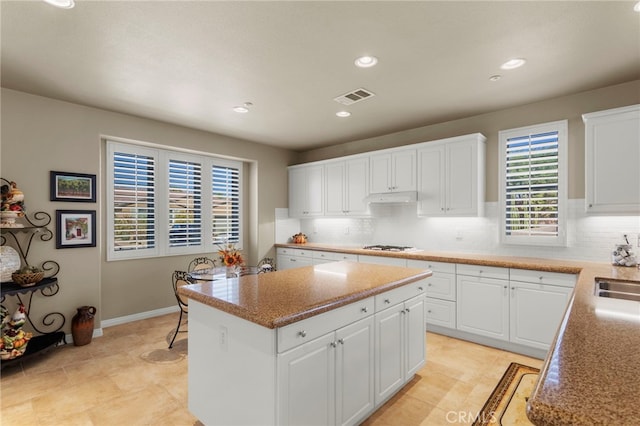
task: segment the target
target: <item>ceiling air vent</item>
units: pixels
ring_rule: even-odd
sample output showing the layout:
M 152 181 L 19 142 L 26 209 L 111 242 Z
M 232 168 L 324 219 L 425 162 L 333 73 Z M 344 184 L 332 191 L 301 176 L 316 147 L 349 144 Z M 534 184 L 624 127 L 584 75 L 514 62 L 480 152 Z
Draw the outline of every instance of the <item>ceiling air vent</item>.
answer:
M 339 96 L 333 99 L 337 102 L 344 105 L 351 105 L 355 103 L 375 96 L 375 94 L 363 88 L 360 88 L 355 90 Z

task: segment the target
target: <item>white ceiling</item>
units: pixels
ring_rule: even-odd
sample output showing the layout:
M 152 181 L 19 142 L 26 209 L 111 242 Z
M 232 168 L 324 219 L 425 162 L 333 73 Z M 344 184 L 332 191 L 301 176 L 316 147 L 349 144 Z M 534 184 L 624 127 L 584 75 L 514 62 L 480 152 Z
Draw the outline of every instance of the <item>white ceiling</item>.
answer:
M 404 2 L 320 1 L 316 2 L 170 1 L 77 1 L 74 10 L 57 9 L 41 1 L 1 1 L 1 78 L 3 87 L 159 120 L 290 149 L 301 150 L 361 139 L 492 111 L 640 78 L 640 13 L 633 12 L 634 1 L 604 1 L 534 2 L 498 1 L 446 2 L 424 1 Z M 377 96 L 346 108 L 332 98 L 360 87 L 373 91 Z M 380 63 L 373 69 L 357 69 L 352 62 L 362 54 L 376 55 Z M 515 71 L 500 71 L 499 65 L 512 57 L 525 57 L 528 65 Z M 248 101 L 254 104 L 246 115 L 233 112 L 232 107 Z M 339 119 L 334 114 L 343 108 L 352 112 L 351 118 Z M 503 74 L 499 82 L 488 81 L 493 74 Z

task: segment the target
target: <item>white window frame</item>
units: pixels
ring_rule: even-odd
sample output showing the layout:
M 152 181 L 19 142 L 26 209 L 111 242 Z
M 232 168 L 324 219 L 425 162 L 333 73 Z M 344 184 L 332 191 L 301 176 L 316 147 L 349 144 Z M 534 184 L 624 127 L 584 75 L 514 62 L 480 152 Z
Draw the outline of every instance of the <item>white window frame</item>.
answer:
M 566 246 L 567 236 L 567 213 L 568 185 L 567 181 L 568 171 L 568 124 L 567 120 L 552 122 L 499 131 L 499 222 L 500 244 L 507 244 L 541 246 Z M 557 235 L 542 236 L 538 235 L 507 235 L 506 214 L 507 210 L 506 189 L 507 180 L 506 153 L 508 140 L 515 138 L 543 134 L 551 132 L 558 132 L 558 177 L 557 222 L 558 230 Z
M 211 239 L 212 231 L 212 184 L 211 171 L 214 166 L 237 168 L 238 174 L 240 195 L 238 200 L 239 204 L 238 214 L 239 228 L 238 241 L 234 241 L 238 249 L 242 249 L 243 235 L 243 197 L 242 193 L 243 183 L 243 162 L 222 158 L 208 154 L 187 152 L 176 149 L 110 140 L 106 140 L 106 149 L 107 157 L 106 161 L 107 217 L 107 261 L 205 253 L 216 253 L 220 246 Z M 155 221 L 153 227 L 155 246 L 149 249 L 129 250 L 115 250 L 115 202 L 114 167 L 113 160 L 115 152 L 144 155 L 154 158 L 156 167 L 154 192 L 155 196 Z M 199 245 L 179 246 L 170 247 L 169 242 L 170 223 L 169 216 L 169 160 L 192 162 L 201 164 L 201 213 L 202 237 Z

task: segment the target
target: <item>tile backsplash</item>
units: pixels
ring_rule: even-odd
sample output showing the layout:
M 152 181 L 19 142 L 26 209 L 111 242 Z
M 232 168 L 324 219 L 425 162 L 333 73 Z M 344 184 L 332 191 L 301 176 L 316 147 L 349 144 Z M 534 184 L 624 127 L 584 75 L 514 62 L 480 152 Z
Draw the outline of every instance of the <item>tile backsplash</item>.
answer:
M 341 218 L 289 219 L 286 209 L 276 209 L 276 243 L 288 242 L 288 238 L 299 231 L 305 233 L 311 242 L 360 247 L 364 245 L 377 244 L 407 245 L 430 251 L 447 251 L 547 258 L 568 259 L 601 262 L 609 262 L 614 246 L 623 242 L 623 235 L 627 234 L 634 253 L 640 252 L 637 242 L 640 231 L 640 216 L 605 216 L 587 215 L 584 210 L 584 199 L 571 199 L 568 203 L 567 247 L 518 246 L 500 244 L 498 236 L 499 222 L 497 212 L 498 202 L 485 203 L 485 216 L 470 218 L 426 218 L 416 216 L 416 204 L 398 205 L 372 205 L 372 218 Z

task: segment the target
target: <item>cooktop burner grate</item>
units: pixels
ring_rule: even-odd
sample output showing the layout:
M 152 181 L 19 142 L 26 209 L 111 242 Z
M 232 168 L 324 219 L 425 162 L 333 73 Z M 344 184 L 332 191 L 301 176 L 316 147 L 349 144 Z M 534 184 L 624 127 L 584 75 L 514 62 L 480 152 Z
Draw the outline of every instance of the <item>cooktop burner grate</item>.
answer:
M 415 250 L 415 248 L 407 246 L 382 245 L 369 245 L 371 246 L 366 246 L 362 248 L 365 249 L 370 250 L 385 251 L 398 251 L 396 252 Z

